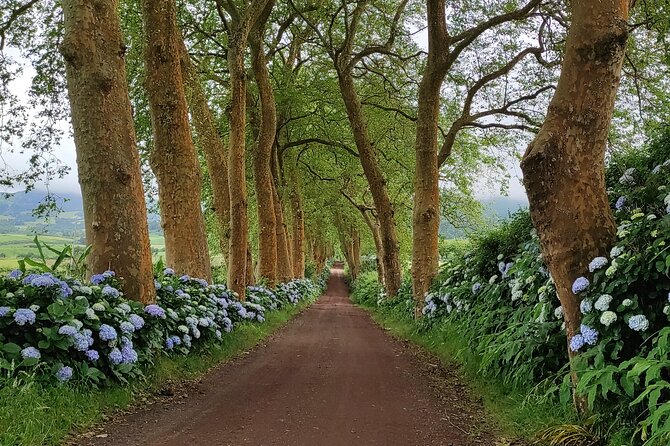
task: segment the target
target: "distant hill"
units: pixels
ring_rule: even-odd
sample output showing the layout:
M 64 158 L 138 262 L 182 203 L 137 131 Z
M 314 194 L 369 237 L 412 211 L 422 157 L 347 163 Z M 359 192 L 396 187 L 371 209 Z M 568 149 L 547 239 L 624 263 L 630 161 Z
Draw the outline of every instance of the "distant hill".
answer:
M 507 218 L 519 210 L 528 208 L 528 202 L 524 199 L 499 196 L 486 199 L 480 201 L 483 207 L 483 220 L 485 224 L 491 224 Z M 456 228 L 445 220 L 443 219 L 440 224 L 439 232 L 441 236 L 448 238 L 461 238 L 466 236 L 470 231 L 466 228 Z
M 47 194 L 44 190 L 34 190 L 27 193 L 23 191 L 6 194 L 0 194 L 0 233 L 17 234 L 46 233 L 84 239 L 84 226 L 83 203 L 81 195 L 74 193 L 55 193 L 55 198 L 60 211 L 57 215 L 46 220 L 33 216 L 33 210 L 37 208 Z M 155 233 L 161 232 L 159 217 L 154 214 L 150 214 L 148 219 L 150 232 Z

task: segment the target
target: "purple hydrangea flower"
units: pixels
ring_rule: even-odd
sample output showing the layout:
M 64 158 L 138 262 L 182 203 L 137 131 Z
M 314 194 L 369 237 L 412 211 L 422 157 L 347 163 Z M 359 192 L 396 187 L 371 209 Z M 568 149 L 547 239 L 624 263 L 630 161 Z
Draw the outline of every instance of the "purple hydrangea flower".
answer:
M 165 310 L 159 306 L 155 304 L 150 304 L 145 307 L 145 312 L 150 315 L 154 317 L 164 318 L 166 317 Z
M 118 298 L 120 295 L 120 291 L 115 288 L 111 286 L 107 285 L 105 285 L 101 291 L 103 296 L 109 298 Z
M 91 276 L 90 281 L 92 283 L 95 285 L 98 285 L 105 281 L 106 277 L 101 274 L 95 274 Z
M 106 324 L 101 324 L 99 332 L 99 336 L 101 340 L 106 341 L 114 340 L 117 338 L 117 334 L 116 330 L 112 327 Z
M 56 375 L 57 379 L 61 382 L 65 382 L 70 380 L 72 378 L 73 374 L 73 370 L 71 367 L 67 366 L 63 366 L 57 371 Z
M 39 359 L 41 358 L 41 354 L 40 352 L 37 348 L 33 347 L 27 347 L 21 350 L 21 356 L 25 359 Z
M 0 306 L 0 317 L 3 317 L 8 314 L 11 310 L 11 308 L 6 306 Z
M 580 331 L 585 343 L 592 345 L 596 345 L 598 338 L 598 332 L 594 329 L 586 325 L 582 324 L 580 328 Z
M 570 348 L 573 352 L 577 352 L 578 351 L 584 346 L 585 342 L 583 336 L 580 334 L 575 334 L 577 335 L 573 336 L 570 342 Z
M 123 359 L 122 353 L 121 352 L 118 348 L 113 348 L 110 352 L 108 356 L 109 360 L 112 365 L 118 365 L 122 363 Z
M 17 325 L 22 326 L 26 324 L 31 325 L 35 323 L 36 318 L 36 314 L 32 310 L 24 308 L 18 308 L 14 313 L 14 319 Z
M 572 290 L 573 294 L 578 294 L 586 290 L 590 284 L 589 280 L 587 278 L 583 277 L 578 277 L 574 282 L 572 286 Z
M 617 210 L 622 210 L 626 204 L 626 197 L 624 196 L 620 196 L 617 200 L 615 204 L 616 211 Z
M 99 358 L 99 352 L 95 350 L 87 350 L 85 353 L 86 356 L 89 361 L 94 362 L 92 361 L 97 361 Z
M 132 314 L 130 315 L 129 316 L 129 322 L 134 325 L 135 330 L 139 330 L 143 327 L 145 323 L 144 319 L 140 316 L 138 315 Z

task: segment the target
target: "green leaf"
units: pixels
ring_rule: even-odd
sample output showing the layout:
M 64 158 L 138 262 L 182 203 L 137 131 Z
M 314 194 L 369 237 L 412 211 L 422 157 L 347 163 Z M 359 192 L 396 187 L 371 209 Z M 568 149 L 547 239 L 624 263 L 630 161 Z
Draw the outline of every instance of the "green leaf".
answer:
M 41 349 L 45 350 L 50 348 L 51 344 L 48 340 L 40 340 L 38 343 L 38 347 Z
M 58 319 L 64 316 L 67 311 L 67 307 L 62 303 L 60 302 L 55 302 L 50 305 L 47 308 L 48 313 L 53 317 Z
M 4 351 L 10 354 L 18 355 L 19 354 L 21 350 L 20 346 L 14 343 L 9 343 L 2 345 L 0 348 Z

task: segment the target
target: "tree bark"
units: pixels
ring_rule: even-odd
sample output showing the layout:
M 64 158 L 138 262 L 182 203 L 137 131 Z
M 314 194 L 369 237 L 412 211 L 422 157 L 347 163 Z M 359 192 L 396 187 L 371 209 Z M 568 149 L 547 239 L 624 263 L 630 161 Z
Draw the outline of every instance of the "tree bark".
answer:
M 211 267 L 201 203 L 201 186 L 200 167 L 190 132 L 187 107 L 179 59 L 181 38 L 176 21 L 176 5 L 173 1 L 143 0 L 142 9 L 146 39 L 145 48 L 145 60 L 147 72 L 146 86 L 148 94 L 154 138 L 154 146 L 150 161 L 157 178 L 160 208 L 166 248 L 166 260 L 177 272 L 211 280 Z
M 376 218 L 372 218 L 368 215 L 366 211 L 361 211 L 363 218 L 370 230 L 372 235 L 375 246 L 376 257 L 376 264 L 379 284 L 380 283 L 383 287 L 385 278 L 384 265 L 382 261 L 384 255 L 383 250 L 383 246 L 381 241 L 381 237 L 379 229 L 379 225 Z
M 445 40 L 445 0 L 428 0 L 427 5 L 428 39 L 429 46 L 427 62 L 419 89 L 415 147 L 416 164 L 414 181 L 412 275 L 413 295 L 416 302 L 417 315 L 421 314 L 419 309 L 432 281 L 437 274 L 439 254 L 438 247 L 438 238 L 440 217 L 439 204 L 438 128 L 441 88 L 448 66 L 444 57 L 446 52 L 444 48 Z
M 296 167 L 292 165 L 287 168 L 290 191 L 290 199 L 293 218 L 293 223 L 292 227 L 293 233 L 293 276 L 296 278 L 304 278 L 305 272 L 305 238 L 304 215 L 300 185 L 300 181 Z
M 376 153 L 369 136 L 360 101 L 356 92 L 352 73 L 340 66 L 337 71 L 340 89 L 359 154 L 362 167 L 372 193 L 379 220 L 382 245 L 384 254 L 383 258 L 386 290 L 389 297 L 395 296 L 401 284 L 401 268 L 399 258 L 399 247 L 394 216 L 394 211 L 388 193 L 387 186 L 377 159 Z
M 285 223 L 282 201 L 279 194 L 279 190 L 281 185 L 281 181 L 278 162 L 278 156 L 275 145 L 273 152 L 272 169 L 273 178 L 272 185 L 273 202 L 276 221 L 277 253 L 277 265 L 279 280 L 283 282 L 291 281 L 293 273 L 291 253 L 289 242 L 286 221 Z
M 277 280 L 278 263 L 277 232 L 278 225 L 276 220 L 271 165 L 273 146 L 277 127 L 276 106 L 262 41 L 265 29 L 265 24 L 273 5 L 271 0 L 266 8 L 266 13 L 259 20 L 250 34 L 249 39 L 254 77 L 259 91 L 260 101 L 260 128 L 256 143 L 256 150 L 254 156 L 254 179 L 256 192 L 259 229 L 258 269 L 260 281 L 265 279 L 270 287 L 274 287 Z
M 619 85 L 627 38 L 628 2 L 620 0 L 605 0 L 597 2 L 574 0 L 572 4 L 572 23 L 568 34 L 561 75 L 542 128 L 528 148 L 521 164 L 524 175 L 524 184 L 529 197 L 531 216 L 540 238 L 543 256 L 551 272 L 563 308 L 568 342 L 580 329 L 580 298 L 572 293 L 571 286 L 575 279 L 587 273 L 587 265 L 593 257 L 606 254 L 615 237 L 616 228 L 607 197 L 604 178 L 604 161 L 609 127 L 613 113 L 616 94 Z M 576 398 L 577 409 L 584 409 L 583 401 Z M 567 347 L 571 361 L 575 354 Z M 573 371 L 573 381 L 577 378 Z
M 212 189 L 212 210 L 215 214 L 219 229 L 219 243 L 227 267 L 229 263 L 230 215 L 230 203 L 228 183 L 228 170 L 226 158 L 227 154 L 223 141 L 217 130 L 215 117 L 207 101 L 207 97 L 198 77 L 196 69 L 191 60 L 184 43 L 183 38 L 179 38 L 181 70 L 184 81 L 186 97 L 195 131 L 195 137 L 196 143 L 204 154 Z
M 66 63 L 66 78 L 77 157 L 78 173 L 84 207 L 86 242 L 93 247 L 86 263 L 91 272 L 101 272 L 109 269 L 114 270 L 123 281 L 123 288 L 126 296 L 144 303 L 155 301 L 152 262 L 141 173 L 126 77 L 124 57 L 125 49 L 120 29 L 117 1 L 64 0 L 62 5 L 64 33 L 61 51 Z

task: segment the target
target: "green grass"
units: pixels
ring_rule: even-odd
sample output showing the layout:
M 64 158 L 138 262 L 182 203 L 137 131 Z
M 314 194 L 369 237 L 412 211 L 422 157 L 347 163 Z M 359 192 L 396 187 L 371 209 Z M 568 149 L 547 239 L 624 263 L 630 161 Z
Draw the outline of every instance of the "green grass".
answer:
M 466 343 L 460 334 L 446 326 L 436 327 L 430 330 L 420 330 L 415 322 L 409 315 L 383 307 L 360 305 L 369 312 L 377 323 L 399 338 L 408 340 L 437 356 L 445 366 L 456 364 L 475 395 L 481 396 L 487 412 L 493 416 L 496 425 L 503 436 L 511 438 L 532 439 L 537 432 L 549 426 L 572 422 L 575 420 L 575 413 L 571 407 L 566 407 L 550 401 L 529 397 L 529 389 L 513 389 L 499 381 L 488 377 L 482 377 L 479 373 L 480 358 L 468 351 Z
M 0 445 L 59 445 L 71 433 L 81 431 L 102 420 L 104 414 L 127 408 L 170 382 L 187 380 L 200 376 L 216 364 L 229 359 L 251 348 L 282 326 L 313 301 L 306 301 L 296 306 L 269 313 L 264 324 L 243 324 L 226 336 L 220 344 L 195 352 L 188 356 L 158 358 L 154 367 L 147 372 L 145 380 L 130 386 L 117 386 L 98 390 L 79 386 L 43 387 L 37 384 L 20 387 L 0 382 Z

